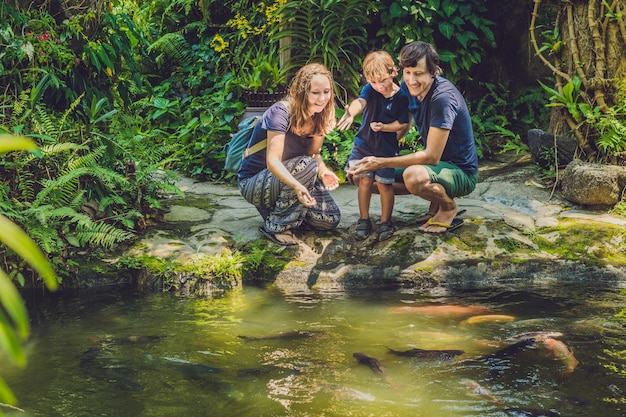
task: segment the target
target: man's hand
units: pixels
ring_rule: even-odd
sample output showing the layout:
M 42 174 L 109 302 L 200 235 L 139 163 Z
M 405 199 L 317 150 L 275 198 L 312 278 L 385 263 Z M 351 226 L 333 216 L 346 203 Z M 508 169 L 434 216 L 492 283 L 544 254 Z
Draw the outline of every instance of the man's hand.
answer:
M 353 176 L 377 170 L 380 166 L 380 159 L 376 157 L 372 156 L 368 156 L 353 162 L 352 166 L 347 169 L 346 173 Z

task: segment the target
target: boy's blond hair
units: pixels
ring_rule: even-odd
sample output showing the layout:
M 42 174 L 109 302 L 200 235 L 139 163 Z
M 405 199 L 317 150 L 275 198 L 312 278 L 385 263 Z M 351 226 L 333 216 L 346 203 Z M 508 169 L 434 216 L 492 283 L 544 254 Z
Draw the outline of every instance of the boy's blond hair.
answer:
M 363 61 L 363 74 L 368 81 L 379 81 L 389 77 L 394 77 L 398 74 L 398 69 L 395 64 L 393 58 L 386 51 L 374 51 L 367 54 Z

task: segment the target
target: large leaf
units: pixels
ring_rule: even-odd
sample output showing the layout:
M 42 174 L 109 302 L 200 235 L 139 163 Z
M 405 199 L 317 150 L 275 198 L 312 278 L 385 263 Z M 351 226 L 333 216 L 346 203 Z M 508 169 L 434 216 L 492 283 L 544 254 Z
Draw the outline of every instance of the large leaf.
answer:
M 19 293 L 12 283 L 9 276 L 5 272 L 0 269 L 0 302 L 4 310 L 0 310 L 0 344 L 0 349 L 5 352 L 20 366 L 25 365 L 25 356 L 20 344 L 20 339 L 24 340 L 28 337 L 29 329 L 28 314 Z
M 0 213 L 0 230 L 3 230 L 0 234 L 0 241 L 6 246 L 10 248 L 31 265 L 42 277 L 48 288 L 52 290 L 56 289 L 57 285 L 57 281 L 55 273 L 44 254 L 31 238 L 20 228 L 5 216 Z
M 23 137 L 5 134 L 0 136 L 0 153 L 5 153 L 10 151 L 25 150 L 33 151 L 37 149 L 37 145 L 30 139 Z
M 52 290 L 56 289 L 57 285 L 57 281 L 55 273 L 46 257 L 32 239 L 21 229 L 5 216 L 0 214 L 0 242 L 10 248 L 31 265 L 42 277 L 47 286 Z M 0 135 L 0 152 L 4 152 L 18 150 L 36 150 L 37 148 L 33 141 L 25 137 L 8 135 Z M 11 301 L 10 296 L 7 300 L 0 298 L 1 302 Z

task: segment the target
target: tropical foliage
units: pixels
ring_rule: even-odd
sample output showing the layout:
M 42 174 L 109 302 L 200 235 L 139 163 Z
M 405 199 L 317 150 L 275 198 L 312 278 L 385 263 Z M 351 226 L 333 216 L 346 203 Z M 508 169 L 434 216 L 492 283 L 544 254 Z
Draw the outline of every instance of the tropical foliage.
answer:
M 58 25 L 55 20 L 41 12 L 30 11 L 18 12 L 3 2 L 0 11 L 10 16 L 2 28 L 3 37 L 11 42 L 11 53 L 1 55 L 3 70 L 0 75 L 6 86 L 0 104 L 0 133 L 26 135 L 36 140 L 40 150 L 37 154 L 7 153 L 0 161 L 2 184 L 0 188 L 0 213 L 23 227 L 48 256 L 61 276 L 71 274 L 76 265 L 72 259 L 75 252 L 99 248 L 111 248 L 116 244 L 133 238 L 157 212 L 159 205 L 158 195 L 162 190 L 173 191 L 171 176 L 163 169 L 175 146 L 165 143 L 155 143 L 147 150 L 142 137 L 120 122 L 120 114 L 111 101 L 118 97 L 120 104 L 126 101 L 108 85 L 104 90 L 103 79 L 124 71 L 120 59 L 102 52 L 91 55 L 95 47 L 82 38 L 84 48 L 79 57 L 65 45 L 72 36 L 83 33 L 72 18 Z M 26 282 L 22 264 L 13 250 L 2 252 L 3 263 L 9 266 L 9 275 L 23 286 Z M 123 47 L 123 43 L 113 35 L 117 18 L 109 17 L 103 20 L 113 27 L 104 39 Z M 82 74 L 76 62 L 88 62 L 92 70 Z M 93 94 L 79 93 L 75 87 L 77 81 Z M 93 18 L 90 11 L 86 17 L 75 17 L 80 21 Z M 102 51 L 115 51 L 114 47 L 103 47 Z
M 437 44 L 449 78 L 461 78 L 493 47 L 492 22 L 486 17 L 485 0 L 444 1 L 426 0 L 408 3 L 402 0 L 311 0 L 254 2 L 249 0 L 152 2 L 148 7 L 131 0 L 115 0 L 107 10 L 81 6 L 52 15 L 36 8 L 21 9 L 5 2 L 0 4 L 0 85 L 5 86 L 0 101 L 0 131 L 33 137 L 41 151 L 36 155 L 9 153 L 0 160 L 3 182 L 0 191 L 0 212 L 21 225 L 47 254 L 62 276 L 73 273 L 72 255 L 78 251 L 105 249 L 130 240 L 158 215 L 160 194 L 173 191 L 174 170 L 201 179 L 232 181 L 232 175 L 223 171 L 224 149 L 244 111 L 243 88 L 271 90 L 286 82 L 297 67 L 312 60 L 324 62 L 334 73 L 341 109 L 361 88 L 360 62 L 369 49 L 385 49 L 395 55 L 403 42 L 419 38 Z M 486 99 L 473 105 L 482 117 L 480 149 L 485 156 L 519 140 L 521 110 L 506 106 L 502 99 L 490 105 Z M 322 152 L 334 169 L 343 169 L 356 129 L 330 134 Z M 405 152 L 420 146 L 415 130 L 405 142 Z M 9 250 L 3 256 L 5 264 L 17 267 L 20 263 Z M 17 268 L 11 268 L 12 277 L 24 285 L 28 278 Z
M 6 271 L 0 268 L 0 352 L 4 353 L 14 363 L 20 366 L 25 366 L 26 358 L 21 343 L 28 337 L 30 327 L 27 312 L 22 299 Z M 39 273 L 49 290 L 55 290 L 57 286 L 55 274 L 45 255 L 21 228 L 0 213 L 0 242 L 13 251 Z M 34 153 L 37 149 L 35 143 L 27 138 L 8 135 L 0 135 L 0 154 L 12 151 L 28 150 Z M 16 399 L 7 384 L 0 377 L 0 402 L 11 405 L 16 405 Z
M 626 7 L 626 1 L 561 2 L 558 17 L 552 27 L 536 28 L 536 21 L 541 12 L 542 0 L 535 0 L 533 9 L 530 36 L 536 53 L 555 75 L 552 87 L 542 84 L 549 97 L 549 106 L 555 110 L 550 129 L 558 134 L 566 133 L 576 138 L 583 158 L 626 165 L 626 138 L 620 133 L 625 123 L 623 104 L 624 90 L 623 81 L 625 73 L 620 60 L 609 58 L 623 55 L 626 51 L 626 27 L 622 12 Z M 543 29 L 537 37 L 537 29 Z

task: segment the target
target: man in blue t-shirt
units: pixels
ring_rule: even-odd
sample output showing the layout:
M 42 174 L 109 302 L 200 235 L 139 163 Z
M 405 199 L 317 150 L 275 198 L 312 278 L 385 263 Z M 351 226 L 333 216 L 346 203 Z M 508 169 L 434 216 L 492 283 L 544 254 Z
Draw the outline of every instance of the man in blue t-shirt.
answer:
M 451 82 L 440 76 L 439 55 L 431 44 L 415 41 L 404 46 L 400 53 L 400 66 L 403 70 L 403 80 L 401 86 L 411 96 L 409 109 L 423 140 L 424 149 L 411 154 L 386 158 L 369 156 L 357 161 L 353 168 L 346 171 L 353 177 L 383 168 L 402 168 L 396 172 L 401 173 L 394 185 L 395 194 L 411 194 L 416 195 L 430 202 L 428 212 L 417 220 L 420 231 L 428 233 L 442 233 L 459 227 L 462 223 L 462 219 L 456 217 L 458 210 L 454 198 L 467 195 L 474 190 L 478 177 L 478 161 L 470 115 L 464 97 Z

